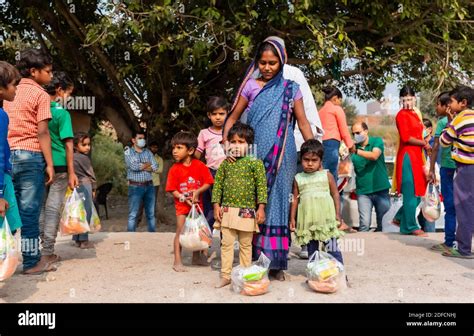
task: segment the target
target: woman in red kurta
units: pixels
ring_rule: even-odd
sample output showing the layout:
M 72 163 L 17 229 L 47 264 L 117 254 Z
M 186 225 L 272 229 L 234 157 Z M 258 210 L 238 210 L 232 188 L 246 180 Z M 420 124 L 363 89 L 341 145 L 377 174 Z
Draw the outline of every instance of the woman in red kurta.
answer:
M 423 128 L 422 121 L 413 108 L 403 108 L 398 113 L 396 117 L 396 123 L 399 134 L 399 147 L 396 160 L 396 179 L 397 191 L 403 195 L 403 205 L 395 216 L 394 223 L 400 223 L 400 232 L 404 234 L 410 234 L 426 236 L 423 230 L 421 230 L 416 220 L 416 209 L 420 202 L 420 197 L 425 194 L 427 182 L 423 169 L 423 164 L 422 148 L 429 149 L 429 144 L 422 138 Z M 402 96 L 403 88 L 400 96 Z

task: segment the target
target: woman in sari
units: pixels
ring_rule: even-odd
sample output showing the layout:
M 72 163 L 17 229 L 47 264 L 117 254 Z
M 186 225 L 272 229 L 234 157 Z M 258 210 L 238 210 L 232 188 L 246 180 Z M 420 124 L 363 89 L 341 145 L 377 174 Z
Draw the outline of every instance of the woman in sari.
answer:
M 416 210 L 420 202 L 421 198 L 426 193 L 427 180 L 423 168 L 424 162 L 422 149 L 429 150 L 430 146 L 428 142 L 423 139 L 423 131 L 424 127 L 422 121 L 421 116 L 415 108 L 415 91 L 409 87 L 404 87 L 400 92 L 400 96 L 402 100 L 402 108 L 398 113 L 396 117 L 396 123 L 399 133 L 399 147 L 396 160 L 396 165 L 395 170 L 397 191 L 403 195 L 403 204 L 394 218 L 393 223 L 400 226 L 400 233 L 421 236 L 426 236 L 426 233 L 422 230 L 417 222 L 416 215 Z
M 288 59 L 283 46 L 275 39 L 267 38 L 259 47 L 254 61 L 249 68 L 242 84 L 239 89 L 231 112 L 224 126 L 223 141 L 227 140 L 228 131 L 241 116 L 244 111 L 248 112 L 246 123 L 250 125 L 255 131 L 256 156 L 264 162 L 267 180 L 268 203 L 266 207 L 266 221 L 259 226 L 260 232 L 254 236 L 253 245 L 253 260 L 257 259 L 262 252 L 271 260 L 270 269 L 270 275 L 281 281 L 285 280 L 283 270 L 287 270 L 287 260 L 290 240 L 289 221 L 289 214 L 293 180 L 297 169 L 297 153 L 294 135 L 295 119 L 305 140 L 314 138 L 310 125 L 305 115 L 302 97 L 298 84 L 292 81 L 283 79 L 283 66 Z M 252 78 L 257 71 L 261 74 L 259 78 Z

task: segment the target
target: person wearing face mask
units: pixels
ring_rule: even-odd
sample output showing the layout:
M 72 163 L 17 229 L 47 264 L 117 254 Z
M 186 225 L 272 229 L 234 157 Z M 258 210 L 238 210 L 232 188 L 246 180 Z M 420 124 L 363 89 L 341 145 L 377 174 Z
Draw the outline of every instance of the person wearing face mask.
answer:
M 151 151 L 145 148 L 146 144 L 144 131 L 133 132 L 132 142 L 132 146 L 124 151 L 127 170 L 128 188 L 128 197 L 129 213 L 127 230 L 133 232 L 136 230 L 136 221 L 141 204 L 143 203 L 147 220 L 148 232 L 155 232 L 155 192 L 153 184 L 153 172 L 157 172 L 159 167 Z
M 382 219 L 385 214 L 390 208 L 390 198 L 389 194 L 390 184 L 384 158 L 384 144 L 382 138 L 378 137 L 369 137 L 368 132 L 368 125 L 364 122 L 356 122 L 352 127 L 352 133 L 354 137 L 355 148 L 351 158 L 353 163 L 356 176 L 356 190 L 359 213 L 359 231 L 369 231 L 371 224 L 371 220 L 372 208 L 375 208 L 377 225 L 376 232 L 382 231 Z

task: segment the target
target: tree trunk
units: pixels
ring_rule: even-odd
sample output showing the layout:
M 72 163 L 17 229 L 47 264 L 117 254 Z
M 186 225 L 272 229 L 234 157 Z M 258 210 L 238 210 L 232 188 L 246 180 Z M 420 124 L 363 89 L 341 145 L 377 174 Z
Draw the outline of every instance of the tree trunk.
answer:
M 158 192 L 158 196 L 156 202 L 156 206 L 157 218 L 159 222 L 167 224 L 175 224 L 175 220 L 174 201 L 172 196 L 171 196 L 165 191 L 168 173 L 173 163 L 173 160 L 163 160 L 163 172 L 161 176 L 160 183 L 160 187 Z
M 129 124 L 124 120 L 120 114 L 116 109 L 106 105 L 103 109 L 103 112 L 107 120 L 110 121 L 116 132 L 118 140 L 124 145 L 130 142 L 132 135 L 132 130 Z

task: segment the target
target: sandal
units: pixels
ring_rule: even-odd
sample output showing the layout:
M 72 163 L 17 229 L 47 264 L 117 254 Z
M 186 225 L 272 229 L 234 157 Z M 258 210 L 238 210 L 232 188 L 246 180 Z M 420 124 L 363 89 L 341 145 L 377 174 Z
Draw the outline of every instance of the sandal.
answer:
M 432 246 L 430 249 L 434 251 L 443 252 L 447 251 L 451 248 L 444 243 L 440 243 L 442 244 L 437 244 Z
M 443 256 L 450 257 L 466 259 L 474 259 L 474 255 L 472 253 L 468 255 L 462 255 L 458 250 L 454 248 L 450 248 L 450 249 L 442 253 Z

